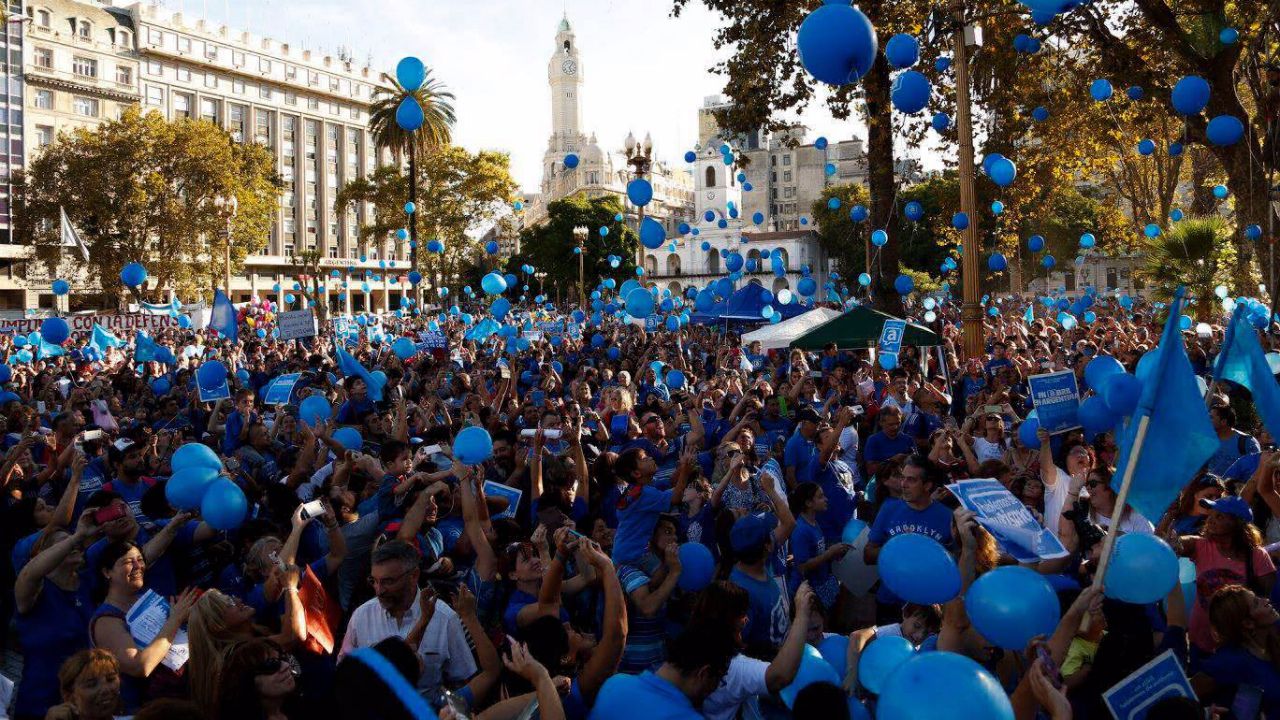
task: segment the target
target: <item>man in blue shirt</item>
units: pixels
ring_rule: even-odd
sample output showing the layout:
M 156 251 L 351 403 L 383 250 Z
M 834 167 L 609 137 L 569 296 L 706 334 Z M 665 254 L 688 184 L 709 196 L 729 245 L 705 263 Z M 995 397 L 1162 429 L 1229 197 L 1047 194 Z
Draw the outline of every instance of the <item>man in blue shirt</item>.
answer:
M 597 696 L 589 718 L 593 720 L 611 720 L 642 715 L 648 720 L 685 720 L 702 717 L 697 708 L 717 689 L 728 672 L 731 661 L 738 651 L 729 623 L 698 623 L 688 627 L 669 641 L 668 659 L 658 670 L 636 675 L 616 674 L 604 683 Z
M 773 553 L 776 518 L 771 515 L 760 513 L 743 516 L 734 523 L 730 535 L 730 542 L 737 560 L 729 578 L 730 582 L 744 589 L 749 597 L 748 620 L 743 635 L 748 654 L 759 658 L 772 658 L 785 637 L 791 623 L 785 595 L 782 591 L 782 579 L 774 573 L 768 562 Z
M 815 439 L 821 419 L 815 410 L 809 407 L 803 407 L 796 413 L 796 431 L 788 440 L 784 449 L 783 465 L 788 488 L 794 488 L 797 482 L 797 475 L 808 467 L 817 450 Z
M 1236 417 L 1234 410 L 1230 405 L 1215 403 L 1210 409 L 1209 415 L 1214 429 L 1220 441 L 1220 447 L 1208 463 L 1208 471 L 1220 477 L 1225 476 L 1235 461 L 1242 457 L 1261 452 L 1261 446 L 1255 438 L 1234 428 Z
M 900 432 L 903 422 L 903 413 L 898 407 L 886 406 L 880 410 L 878 418 L 881 430 L 868 438 L 863 451 L 863 459 L 867 476 L 877 475 L 880 468 L 886 460 L 900 454 L 912 454 L 915 450 L 915 444 L 912 438 Z
M 924 456 L 912 454 L 903 465 L 901 484 L 901 499 L 890 499 L 885 502 L 872 525 L 864 552 L 864 559 L 869 564 L 877 564 L 882 546 L 894 536 L 905 533 L 923 534 L 948 547 L 952 542 L 952 511 L 933 500 L 932 495 L 941 479 Z M 894 622 L 901 617 L 901 601 L 882 582 L 877 593 L 878 622 Z

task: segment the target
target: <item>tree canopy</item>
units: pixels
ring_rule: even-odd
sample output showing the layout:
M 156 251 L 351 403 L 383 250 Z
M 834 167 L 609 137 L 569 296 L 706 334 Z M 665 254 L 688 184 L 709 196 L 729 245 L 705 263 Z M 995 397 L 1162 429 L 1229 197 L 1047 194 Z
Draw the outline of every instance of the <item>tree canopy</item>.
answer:
M 575 287 L 578 281 L 579 258 L 572 250 L 575 244 L 573 229 L 582 225 L 589 229 L 582 260 L 588 294 L 605 277 L 634 277 L 636 252 L 639 245 L 638 235 L 632 227 L 615 221 L 615 216 L 623 211 L 622 202 L 615 196 L 588 197 L 580 193 L 549 203 L 546 221 L 521 231 L 521 252 L 510 259 L 508 266 L 513 273 L 524 264 L 533 265 L 538 272 L 547 272 L 546 283 L 558 282 L 562 290 Z M 620 259 L 618 268 L 611 268 L 608 259 L 611 254 Z M 601 227 L 608 228 L 608 234 L 602 237 L 598 232 Z

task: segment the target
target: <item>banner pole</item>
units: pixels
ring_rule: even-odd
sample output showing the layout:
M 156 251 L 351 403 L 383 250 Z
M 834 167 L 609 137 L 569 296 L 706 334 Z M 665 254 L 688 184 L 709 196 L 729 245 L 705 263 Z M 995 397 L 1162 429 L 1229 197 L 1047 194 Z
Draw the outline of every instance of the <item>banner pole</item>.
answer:
M 1122 479 L 1111 521 L 1104 539 L 1098 566 L 1094 576 L 1093 585 L 1100 587 L 1103 583 L 1122 520 L 1134 473 L 1142 452 L 1151 416 L 1147 414 L 1140 418 L 1133 446 Z M 1081 626 L 1081 630 L 1087 630 L 1090 622 L 1090 616 L 1086 613 Z

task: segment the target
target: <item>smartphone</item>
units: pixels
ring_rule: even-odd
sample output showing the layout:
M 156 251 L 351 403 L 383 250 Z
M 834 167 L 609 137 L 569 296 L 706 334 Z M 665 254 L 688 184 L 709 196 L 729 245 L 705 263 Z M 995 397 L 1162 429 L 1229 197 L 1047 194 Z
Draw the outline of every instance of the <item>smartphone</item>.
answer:
M 437 443 L 423 448 L 419 451 L 424 455 L 428 456 L 441 453 L 443 451 L 443 447 Z
M 42 415 L 47 414 L 47 406 L 45 401 L 41 400 L 37 402 L 37 408 L 38 412 Z
M 93 518 L 96 525 L 101 526 L 107 523 L 125 516 L 125 510 L 123 505 L 113 504 L 99 509 L 94 512 Z
M 326 512 L 323 502 L 318 499 L 302 504 L 302 517 L 305 519 L 310 519 L 318 517 L 322 515 Z
M 1003 410 L 1002 406 L 998 405 L 984 405 L 984 413 L 991 414 L 1001 414 Z
M 1062 688 L 1064 684 L 1063 678 L 1058 667 L 1047 650 L 1043 645 L 1036 645 L 1036 652 L 1037 656 L 1045 667 L 1046 673 L 1055 687 Z
M 511 372 L 510 368 L 505 365 L 501 365 L 499 368 L 499 374 L 502 379 L 511 379 Z
M 83 441 L 90 441 L 102 439 L 104 433 L 102 429 L 91 429 L 83 432 Z

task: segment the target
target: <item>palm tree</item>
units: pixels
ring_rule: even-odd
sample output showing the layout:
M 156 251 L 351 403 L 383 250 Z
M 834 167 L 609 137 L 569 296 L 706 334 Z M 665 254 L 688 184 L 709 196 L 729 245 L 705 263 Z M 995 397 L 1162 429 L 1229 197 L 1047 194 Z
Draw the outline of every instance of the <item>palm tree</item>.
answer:
M 452 126 L 457 121 L 452 103 L 456 96 L 441 82 L 432 78 L 431 71 L 427 69 L 421 86 L 411 94 L 391 74 L 382 73 L 382 84 L 375 89 L 370 112 L 369 130 L 377 149 L 391 151 L 397 163 L 407 153 L 409 162 L 409 202 L 417 203 L 417 153 L 448 145 L 451 141 Z M 396 121 L 396 111 L 405 98 L 411 96 L 415 98 L 423 110 L 424 122 L 420 128 L 412 132 L 404 131 Z M 412 269 L 417 269 L 417 219 L 409 224 L 411 245 L 410 260 Z
M 1236 255 L 1232 242 L 1233 230 L 1230 224 L 1220 216 L 1208 215 L 1188 218 L 1174 224 L 1165 232 L 1157 237 L 1145 239 L 1142 248 L 1146 263 L 1137 271 L 1143 280 L 1151 285 L 1156 299 L 1168 302 L 1177 286 L 1186 286 L 1189 298 L 1194 298 L 1197 320 L 1206 321 L 1213 316 L 1218 302 L 1214 293 L 1215 286 L 1230 285 Z

